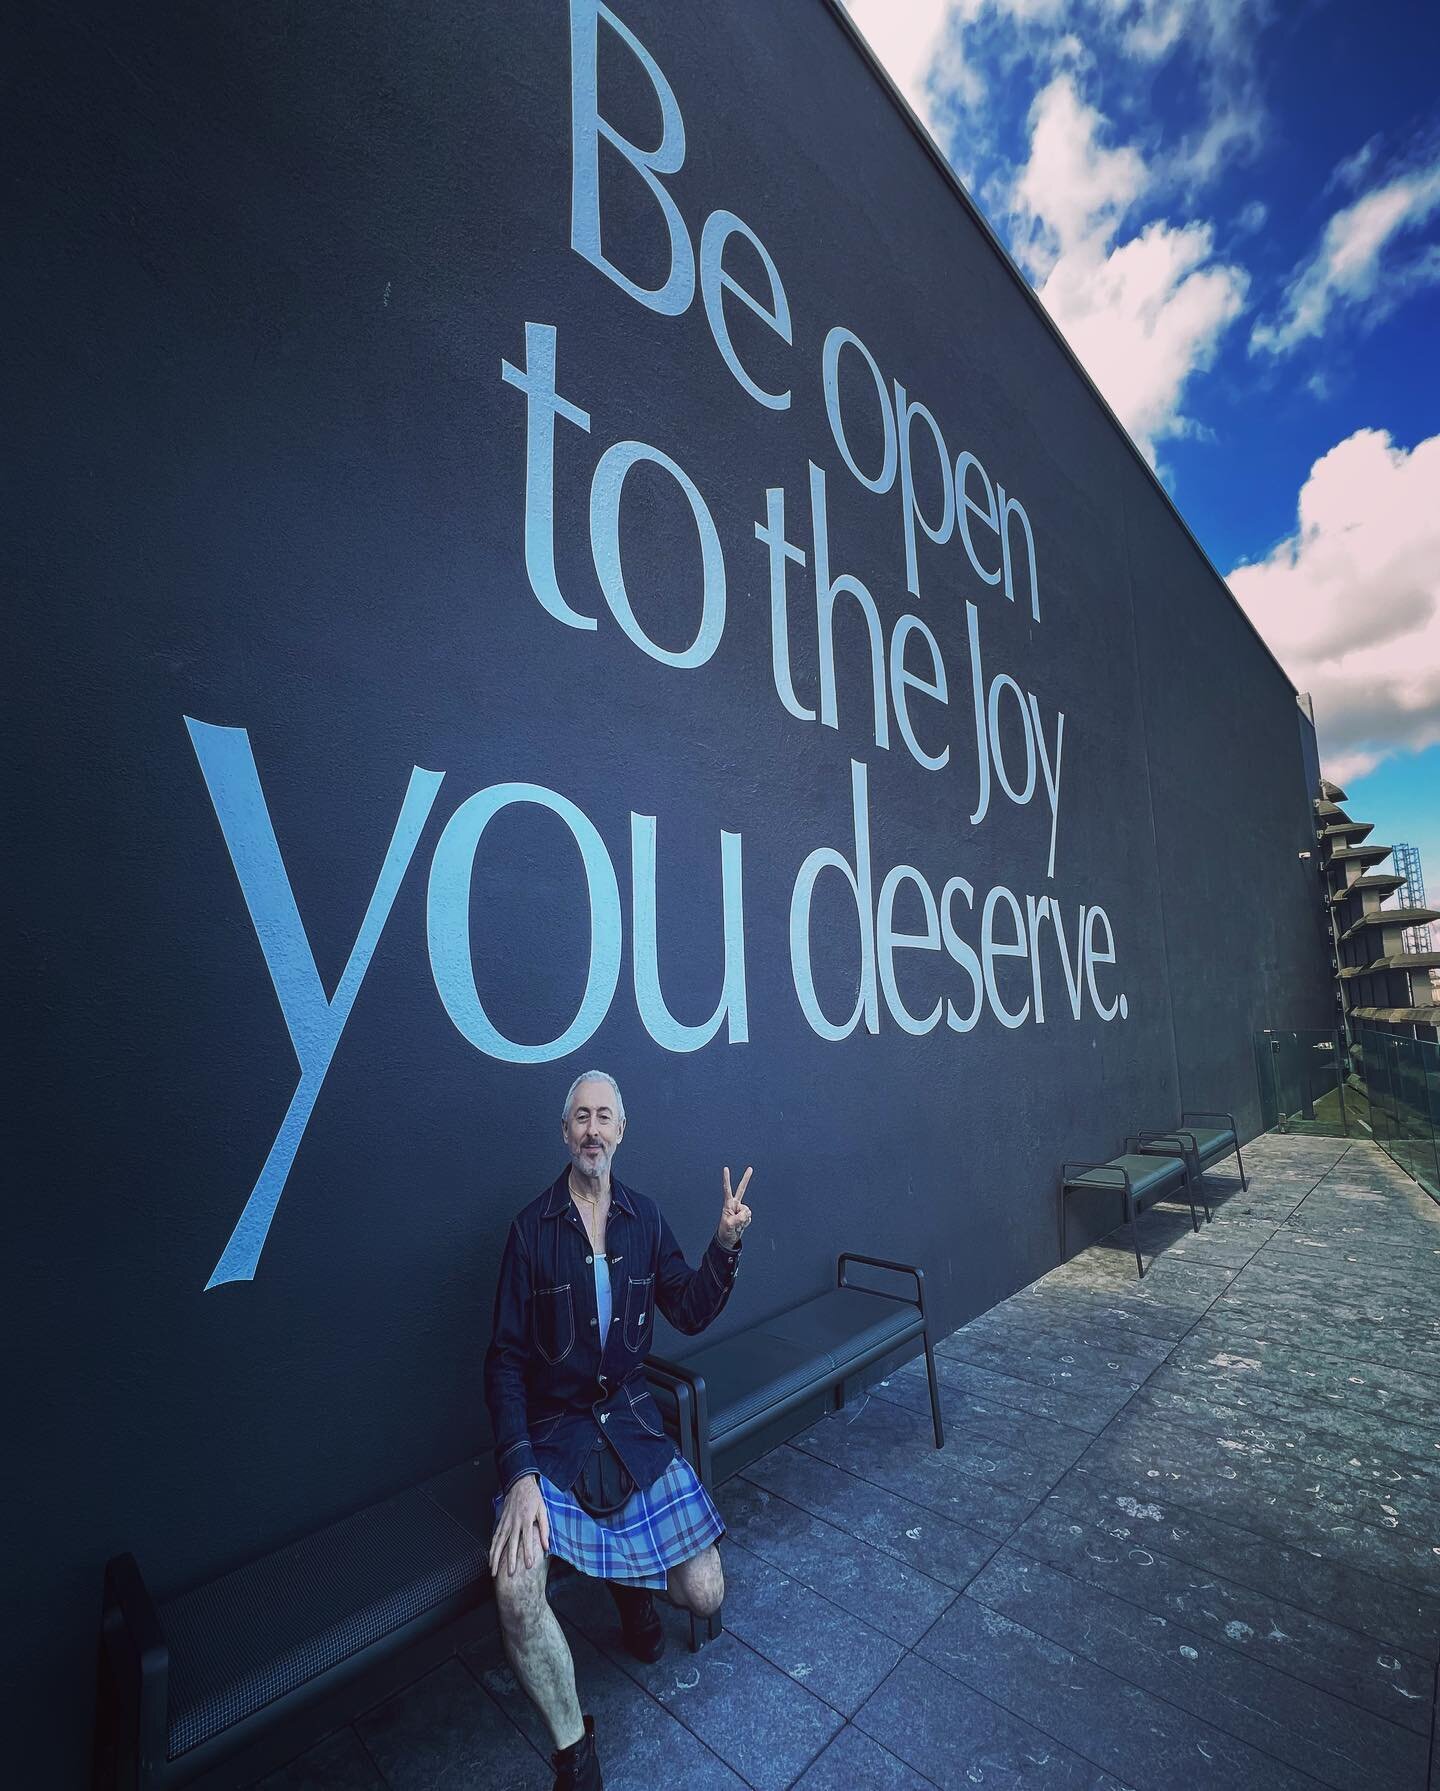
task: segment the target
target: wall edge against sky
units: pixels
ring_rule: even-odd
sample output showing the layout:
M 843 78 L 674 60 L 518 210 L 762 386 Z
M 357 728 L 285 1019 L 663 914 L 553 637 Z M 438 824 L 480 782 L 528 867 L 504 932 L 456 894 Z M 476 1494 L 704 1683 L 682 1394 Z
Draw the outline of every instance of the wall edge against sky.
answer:
M 950 163 L 880 60 L 841 0 L 821 0 L 865 60 L 886 93 L 1022 292 L 1171 512 L 1231 604 L 1297 699 L 1299 692 L 1292 679 L 1233 592 L 1153 468 L 1109 404 L 997 234 L 964 185 Z

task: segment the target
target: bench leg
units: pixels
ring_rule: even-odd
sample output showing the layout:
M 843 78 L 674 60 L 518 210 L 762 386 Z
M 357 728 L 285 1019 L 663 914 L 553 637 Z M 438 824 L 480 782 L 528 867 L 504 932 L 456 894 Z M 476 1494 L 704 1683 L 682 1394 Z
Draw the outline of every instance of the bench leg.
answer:
M 1128 1190 L 1122 1192 L 1122 1199 L 1124 1214 L 1129 1226 L 1136 1258 L 1139 1276 L 1143 1278 L 1145 1270 L 1141 1254 L 1138 1233 L 1138 1220 Z
M 699 1652 L 706 1642 L 716 1640 L 723 1632 L 723 1605 L 721 1610 L 704 1619 L 699 1618 L 692 1612 L 690 1616 L 690 1649 L 692 1653 Z M 703 1639 L 699 1637 L 702 1627 L 704 1631 Z
M 1059 1221 L 1060 1243 L 1059 1261 L 1062 1265 L 1066 1259 L 1066 1189 L 1062 1180 L 1059 1197 Z
M 944 1447 L 944 1436 L 937 1377 L 932 1348 L 927 1329 L 924 1335 L 924 1347 L 931 1404 L 935 1445 L 937 1449 Z
M 1237 1137 L 1235 1153 L 1237 1158 L 1237 1166 L 1240 1171 L 1242 1179 L 1242 1191 L 1248 1191 L 1248 1179 L 1243 1167 L 1243 1162 Z
M 1200 1197 L 1203 1207 L 1207 1224 L 1212 1221 L 1212 1214 L 1209 1206 L 1204 1174 L 1202 1170 L 1195 1179 L 1195 1185 Z
M 1185 1174 L 1185 1190 L 1192 1221 L 1192 1231 L 1198 1232 L 1200 1228 L 1195 1202 L 1195 1189 L 1196 1185 L 1187 1166 Z

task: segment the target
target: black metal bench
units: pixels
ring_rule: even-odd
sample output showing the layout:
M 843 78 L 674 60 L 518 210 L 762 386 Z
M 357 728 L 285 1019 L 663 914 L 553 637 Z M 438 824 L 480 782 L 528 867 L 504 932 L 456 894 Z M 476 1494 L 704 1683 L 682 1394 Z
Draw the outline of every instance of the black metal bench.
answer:
M 258 1737 L 260 1733 L 472 1609 L 489 1592 L 488 1556 L 495 1473 L 488 1453 L 161 1604 L 153 1598 L 134 1555 L 119 1555 L 106 1565 L 93 1783 L 107 1791 L 150 1791 L 187 1784 Z
M 93 1774 L 96 1791 L 163 1791 L 190 1783 L 283 1722 L 477 1607 L 491 1595 L 488 1560 L 496 1477 L 489 1449 L 438 1477 L 355 1513 L 176 1598 L 156 1601 L 133 1554 L 114 1557 L 105 1570 Z M 682 1383 L 656 1389 L 667 1424 L 677 1436 L 694 1432 L 691 1390 Z
M 1173 1193 L 1180 1193 L 1189 1203 L 1193 1229 L 1199 1230 L 1188 1156 L 1164 1153 L 1146 1154 L 1128 1148 L 1125 1153 L 1102 1163 L 1068 1162 L 1062 1164 L 1059 1205 L 1061 1262 L 1066 1258 L 1066 1198 L 1073 1191 L 1107 1190 L 1121 1194 L 1122 1223 L 1128 1223 L 1140 1276 L 1145 1275 L 1136 1220 L 1141 1211 Z
M 1179 1125 L 1161 1130 L 1140 1132 L 1133 1146 L 1143 1154 L 1183 1155 L 1187 1161 L 1192 1179 L 1204 1198 L 1203 1172 L 1233 1152 L 1241 1176 L 1242 1192 L 1248 1188 L 1234 1115 L 1227 1111 L 1186 1110 L 1182 1113 Z M 1206 1215 L 1210 1218 L 1207 1200 Z
M 776 1426 L 819 1398 L 843 1399 L 843 1383 L 910 1342 L 922 1343 L 928 1373 L 935 1446 L 943 1448 L 944 1434 L 932 1345 L 926 1318 L 924 1272 L 912 1266 L 848 1252 L 837 1259 L 837 1286 L 829 1292 L 701 1349 L 677 1362 L 651 1356 L 646 1367 L 652 1386 L 677 1401 L 677 1438 L 683 1453 L 708 1489 L 777 1441 Z M 915 1297 L 854 1285 L 847 1276 L 848 1265 L 861 1265 L 912 1277 Z M 722 1632 L 719 1613 L 708 1622 L 706 1640 Z M 691 1620 L 691 1647 L 698 1647 L 696 1620 Z

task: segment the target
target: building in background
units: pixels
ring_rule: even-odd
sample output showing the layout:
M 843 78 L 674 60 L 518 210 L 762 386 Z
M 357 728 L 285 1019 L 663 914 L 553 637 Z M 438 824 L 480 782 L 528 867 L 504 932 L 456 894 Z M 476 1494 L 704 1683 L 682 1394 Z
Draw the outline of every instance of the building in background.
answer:
M 1321 873 L 1326 878 L 1341 1009 L 1348 1045 L 1358 1044 L 1357 1033 L 1366 1028 L 1434 1041 L 1440 1033 L 1440 1007 L 1433 981 L 1440 954 L 1432 950 L 1429 925 L 1440 913 L 1425 906 L 1419 851 L 1415 846 L 1368 843 L 1373 823 L 1352 821 L 1344 810 L 1345 792 L 1333 783 L 1322 781 L 1316 807 Z M 1378 868 L 1392 856 L 1397 868 L 1387 872 Z

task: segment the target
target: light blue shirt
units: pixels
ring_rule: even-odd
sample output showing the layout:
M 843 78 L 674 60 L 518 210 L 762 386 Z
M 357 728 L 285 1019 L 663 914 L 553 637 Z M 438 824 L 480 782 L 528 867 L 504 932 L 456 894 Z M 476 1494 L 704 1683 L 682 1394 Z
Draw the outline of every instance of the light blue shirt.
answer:
M 604 1252 L 596 1252 L 594 1256 L 594 1270 L 598 1319 L 598 1330 L 602 1351 L 612 1321 L 612 1297 L 609 1264 Z

